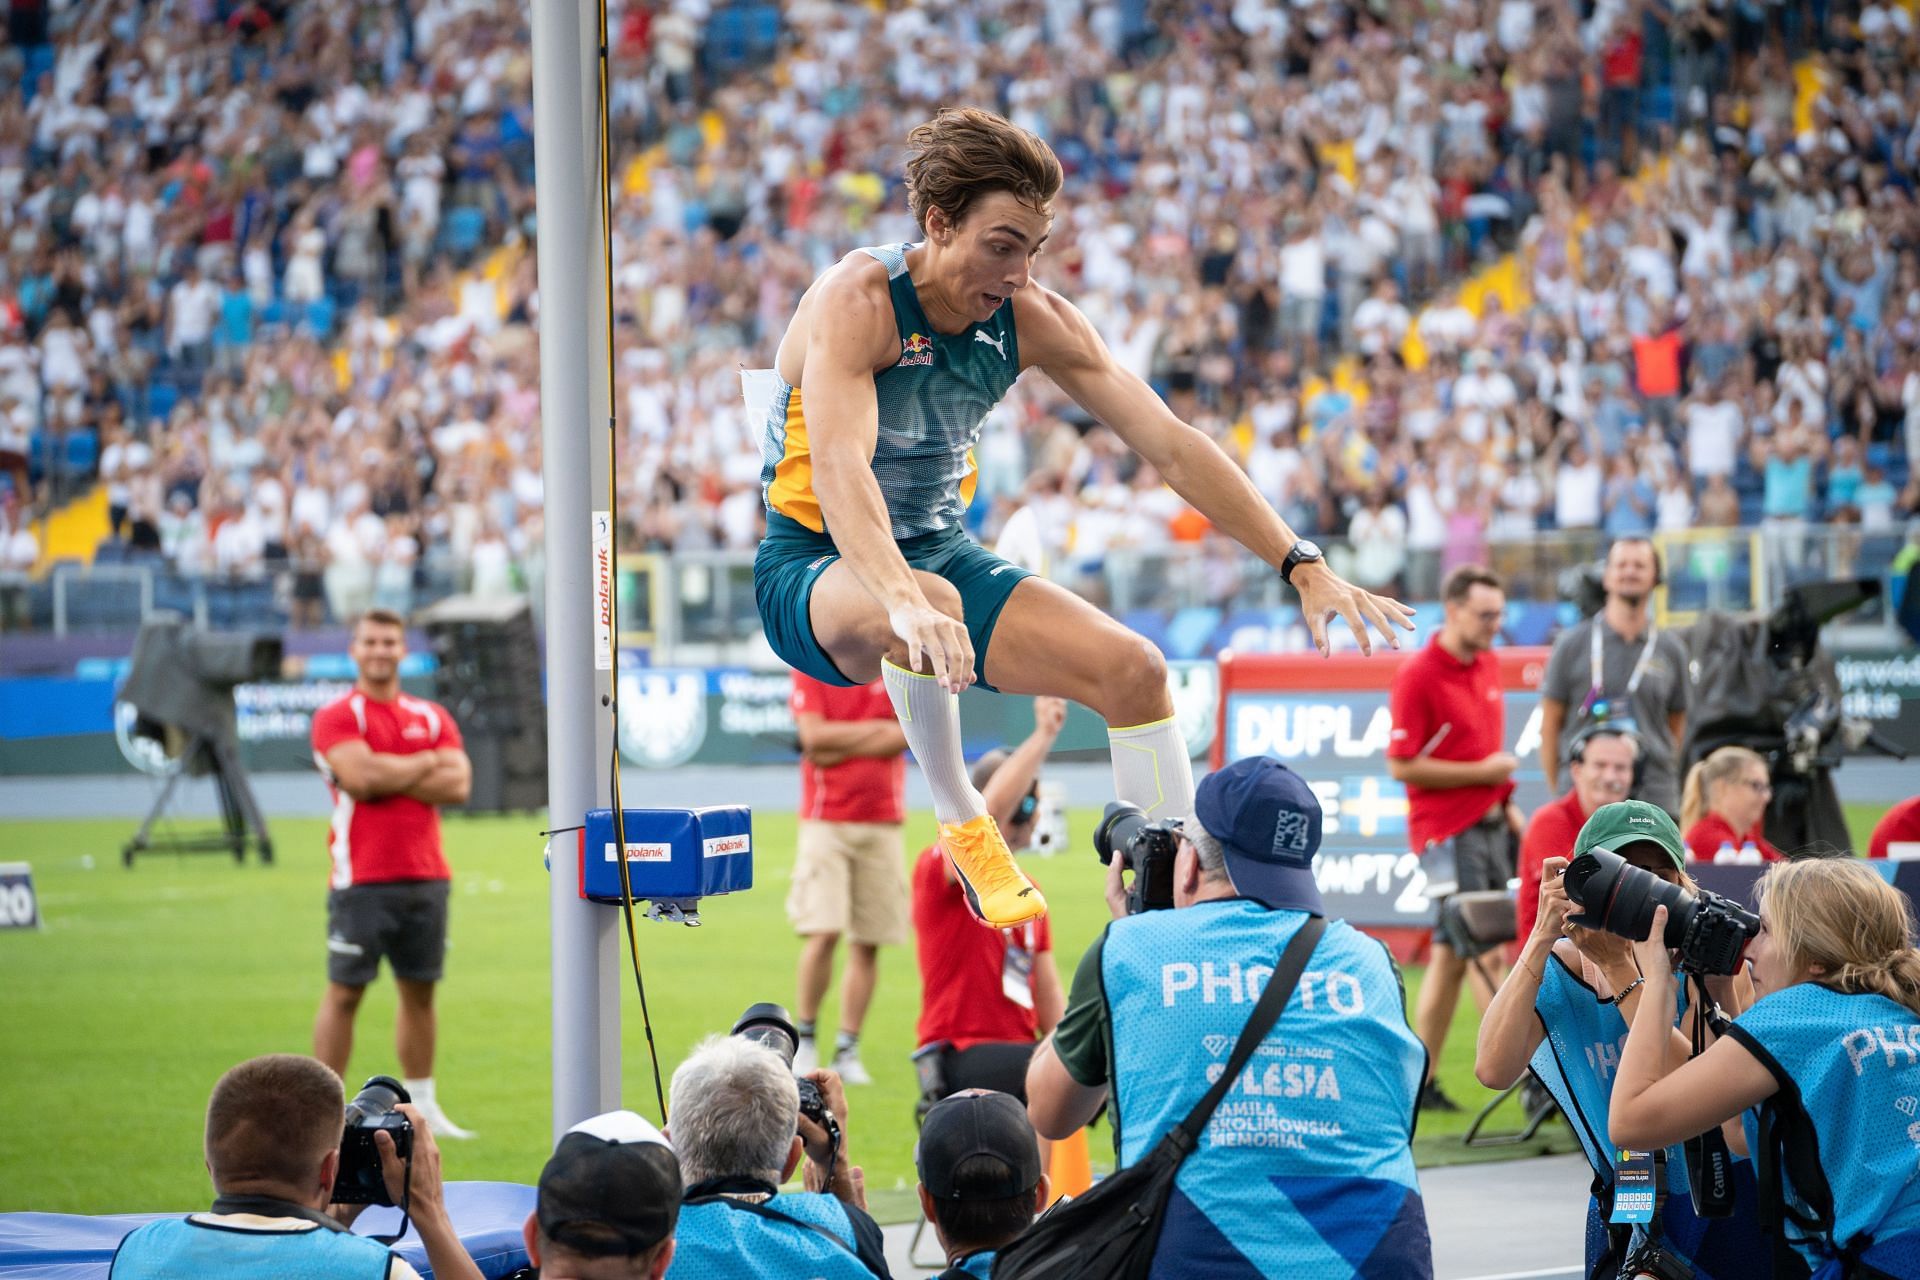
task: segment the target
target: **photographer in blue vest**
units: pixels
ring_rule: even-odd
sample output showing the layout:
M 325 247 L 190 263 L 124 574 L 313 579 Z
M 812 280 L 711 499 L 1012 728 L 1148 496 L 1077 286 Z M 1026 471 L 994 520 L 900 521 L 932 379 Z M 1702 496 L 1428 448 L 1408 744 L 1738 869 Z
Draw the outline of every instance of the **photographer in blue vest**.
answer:
M 1609 1133 L 1616 1144 L 1642 1149 L 1668 1144 L 1719 1125 L 1734 1151 L 1750 1151 L 1760 1180 L 1762 1220 L 1776 1246 L 1774 1275 L 1794 1273 L 1789 1246 L 1817 1280 L 1920 1277 L 1920 1118 L 1913 1113 L 1920 1090 L 1920 953 L 1912 945 L 1913 920 L 1907 899 L 1866 862 L 1844 857 L 1775 863 L 1761 883 L 1758 934 L 1747 948 L 1758 998 L 1705 1053 L 1681 1064 L 1670 1051 L 1672 1032 L 1664 1011 L 1674 1001 L 1675 980 L 1665 945 L 1666 907 L 1652 911 L 1650 941 L 1633 944 L 1645 985 L 1613 1088 Z
M 349 1232 L 350 1224 L 366 1206 L 331 1204 L 340 1165 L 346 1103 L 341 1079 L 326 1065 L 310 1057 L 278 1054 L 250 1059 L 228 1070 L 216 1084 L 208 1104 L 203 1155 L 217 1196 L 208 1212 L 150 1222 L 125 1237 L 110 1266 L 111 1280 L 165 1280 L 186 1276 L 216 1276 L 244 1280 L 320 1275 L 341 1280 L 419 1280 L 415 1269 L 376 1240 Z M 395 1107 L 413 1123 L 410 1171 L 385 1130 L 374 1135 L 388 1192 L 396 1204 L 404 1199 L 435 1276 L 451 1280 L 481 1280 L 481 1272 L 461 1244 L 446 1207 L 438 1151 L 421 1113 L 409 1104 Z
M 673 1074 L 669 1097 L 669 1135 L 686 1183 L 668 1280 L 783 1280 L 800 1275 L 816 1280 L 889 1280 L 881 1229 L 866 1212 L 862 1171 L 849 1160 L 844 1139 L 847 1109 L 843 1087 L 834 1072 L 816 1069 L 804 1077 L 817 1086 L 829 1127 L 802 1113 L 800 1091 L 790 1065 L 764 1043 L 739 1035 L 710 1038 L 695 1049 Z M 780 1190 L 805 1158 L 803 1191 Z
M 1197 1148 L 1181 1163 L 1156 1247 L 1154 1273 L 1235 1280 L 1312 1275 L 1316 1280 L 1428 1278 L 1432 1272 L 1431 1245 L 1410 1147 L 1427 1054 L 1408 1024 L 1400 976 L 1385 947 L 1341 921 L 1330 921 L 1279 1018 L 1209 1122 Z M 1197 788 L 1193 817 L 1178 828 L 1171 877 L 1173 909 L 1128 913 L 1119 855 L 1112 857 L 1106 893 L 1115 918 L 1080 963 L 1060 1025 L 1036 1052 L 1027 1081 L 1030 1116 L 1042 1137 L 1064 1139 L 1110 1101 L 1120 1167 L 1136 1163 L 1190 1111 L 1220 1074 L 1287 942 L 1323 905 L 1311 868 L 1322 834 L 1322 805 L 1301 777 L 1270 758 L 1248 758 L 1209 775 Z
M 1588 1280 L 1679 1273 L 1656 1266 L 1658 1257 L 1684 1260 L 1697 1280 L 1763 1275 L 1768 1261 L 1757 1221 L 1756 1188 L 1750 1164 L 1734 1165 L 1735 1205 L 1731 1216 L 1697 1217 L 1679 1147 L 1648 1152 L 1628 1178 L 1656 1180 L 1665 1197 L 1651 1213 L 1615 1208 L 1621 1151 L 1608 1139 L 1609 1101 L 1631 1020 L 1649 997 L 1626 938 L 1568 923 L 1578 908 L 1569 898 L 1564 874 L 1570 860 L 1595 849 L 1608 851 L 1669 884 L 1698 891 L 1685 871 L 1685 847 L 1671 815 L 1648 802 L 1629 800 L 1597 806 L 1572 841 L 1541 862 L 1537 913 L 1519 958 L 1481 1021 L 1475 1075 L 1487 1088 L 1506 1089 L 1531 1069 L 1564 1112 L 1595 1174 L 1587 1221 L 1585 1271 Z M 1744 975 L 1711 981 L 1722 1010 L 1736 1014 L 1752 1002 L 1751 982 Z M 1690 1038 L 1693 1029 L 1684 988 L 1671 993 L 1668 1022 Z M 1575 747 L 1576 784 L 1580 784 L 1580 747 Z
M 539 1177 L 535 1210 L 522 1225 L 531 1266 L 507 1280 L 661 1280 L 673 1258 L 675 1227 L 683 1191 L 680 1165 L 663 1135 L 643 1117 L 625 1109 L 594 1116 L 573 1126 L 559 1141 Z
M 1037 1138 L 1023 1103 L 1011 1094 L 985 1089 L 964 1089 L 934 1104 L 925 1116 L 914 1151 L 920 1206 L 949 1261 L 937 1280 L 989 1280 L 996 1254 L 1025 1232 L 1050 1199 L 1050 1182 L 1043 1170 Z

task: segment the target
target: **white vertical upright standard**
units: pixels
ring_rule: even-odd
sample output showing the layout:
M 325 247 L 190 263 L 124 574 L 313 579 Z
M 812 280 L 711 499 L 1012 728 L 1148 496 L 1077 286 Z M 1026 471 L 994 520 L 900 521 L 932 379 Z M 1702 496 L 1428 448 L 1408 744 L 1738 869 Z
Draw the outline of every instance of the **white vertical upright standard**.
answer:
M 596 671 L 590 524 L 607 491 L 607 373 L 601 204 L 594 183 L 598 173 L 597 48 L 593 5 L 572 0 L 537 0 L 531 7 L 545 536 L 549 823 L 555 829 L 579 824 L 588 808 L 609 804 L 607 766 L 612 746 L 602 707 L 613 674 Z M 550 893 L 552 1016 L 552 1119 L 555 1138 L 577 1121 L 620 1105 L 619 958 L 615 914 L 580 899 L 571 865 L 576 839 L 569 833 L 554 837 Z

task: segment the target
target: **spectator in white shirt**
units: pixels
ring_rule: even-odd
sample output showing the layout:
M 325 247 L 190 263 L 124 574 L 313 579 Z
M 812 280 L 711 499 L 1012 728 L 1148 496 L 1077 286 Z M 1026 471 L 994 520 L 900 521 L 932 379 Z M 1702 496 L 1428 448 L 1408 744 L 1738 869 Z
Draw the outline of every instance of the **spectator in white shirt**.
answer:
M 197 264 L 190 261 L 180 281 L 174 285 L 168 296 L 167 349 L 172 358 L 192 368 L 204 368 L 211 360 L 211 340 L 220 305 L 220 290 L 202 275 Z
M 1684 410 L 1688 470 L 1698 481 L 1716 475 L 1731 476 L 1736 467 L 1743 429 L 1743 416 L 1739 405 L 1726 398 L 1724 387 L 1716 381 L 1697 391 Z
M 1400 299 L 1398 286 L 1390 276 L 1384 276 L 1376 282 L 1371 295 L 1359 304 L 1354 313 L 1353 328 L 1357 349 L 1366 356 L 1399 351 L 1411 323 L 1410 313 Z
M 1279 282 L 1281 298 L 1281 331 L 1300 360 L 1311 361 L 1317 353 L 1317 340 L 1326 290 L 1326 257 L 1323 239 L 1304 214 L 1292 214 L 1286 220 L 1286 240 L 1279 250 Z
M 1354 514 L 1349 522 L 1348 537 L 1352 549 L 1351 580 L 1371 591 L 1392 593 L 1406 566 L 1408 529 L 1406 515 L 1399 507 L 1387 501 L 1386 486 L 1377 483 L 1367 492 L 1362 509 Z
M 1604 474 L 1600 463 L 1590 456 L 1583 442 L 1576 440 L 1567 448 L 1555 474 L 1555 522 L 1561 530 L 1595 530 L 1601 523 Z
M 153 460 L 153 451 L 145 441 L 135 437 L 125 427 L 115 427 L 110 430 L 100 458 L 100 473 L 107 489 L 109 518 L 113 536 L 122 537 L 131 501 L 133 478 L 150 466 Z

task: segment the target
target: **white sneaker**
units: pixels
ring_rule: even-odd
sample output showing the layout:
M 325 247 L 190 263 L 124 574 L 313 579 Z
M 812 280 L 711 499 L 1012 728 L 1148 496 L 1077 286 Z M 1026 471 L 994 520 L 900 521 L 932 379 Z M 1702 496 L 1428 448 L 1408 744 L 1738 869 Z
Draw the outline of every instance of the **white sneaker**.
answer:
M 872 1085 L 872 1078 L 860 1059 L 857 1048 L 848 1048 L 837 1051 L 832 1063 L 832 1068 L 846 1085 Z
M 799 1038 L 792 1069 L 796 1076 L 803 1076 L 819 1068 L 820 1063 L 815 1039 L 809 1035 Z
M 434 1138 L 438 1140 L 442 1139 L 463 1140 L 475 1138 L 478 1134 L 454 1124 L 436 1102 L 420 1108 Z

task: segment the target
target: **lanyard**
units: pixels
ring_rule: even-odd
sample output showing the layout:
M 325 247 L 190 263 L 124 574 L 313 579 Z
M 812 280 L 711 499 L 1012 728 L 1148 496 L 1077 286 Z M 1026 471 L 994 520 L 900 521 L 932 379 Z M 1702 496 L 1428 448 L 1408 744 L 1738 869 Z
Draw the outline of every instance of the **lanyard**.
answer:
M 1606 691 L 1603 664 L 1603 617 L 1597 614 L 1592 620 L 1590 635 L 1590 690 L 1588 700 L 1590 704 L 1606 697 Z M 1658 635 L 1657 624 L 1650 623 L 1644 645 L 1631 673 L 1623 698 L 1630 703 L 1649 667 L 1654 653 Z

